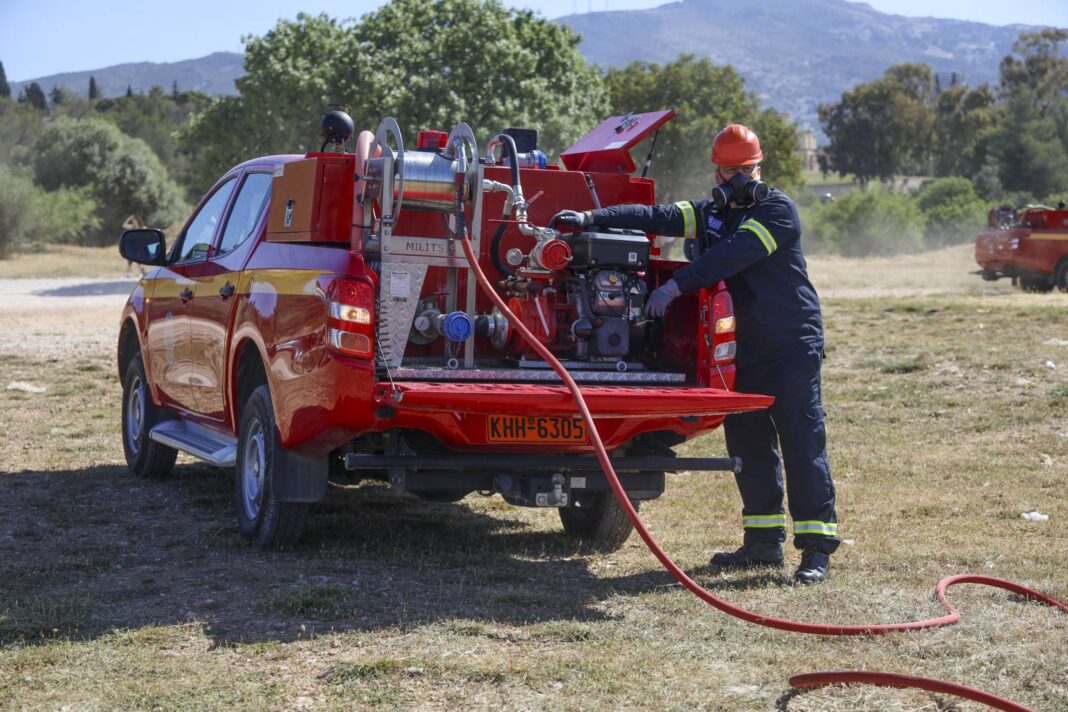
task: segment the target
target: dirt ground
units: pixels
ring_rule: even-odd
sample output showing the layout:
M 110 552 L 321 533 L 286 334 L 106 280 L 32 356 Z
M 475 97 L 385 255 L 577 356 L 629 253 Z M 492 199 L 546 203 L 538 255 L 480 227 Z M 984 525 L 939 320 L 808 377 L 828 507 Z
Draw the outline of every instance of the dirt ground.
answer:
M 846 639 L 792 635 L 728 619 L 685 593 L 659 567 L 635 536 L 615 555 L 588 555 L 562 536 L 555 512 L 510 508 L 499 499 L 470 496 L 456 505 L 429 504 L 378 485 L 332 486 L 327 500 L 315 507 L 301 545 L 284 552 L 251 550 L 235 532 L 229 473 L 180 457 L 174 476 L 159 482 L 136 480 L 124 469 L 118 419 L 120 394 L 113 361 L 120 309 L 133 283 L 118 264 L 88 278 L 0 279 L 0 640 L 0 706 L 9 709 L 461 709 L 972 710 L 979 706 L 923 692 L 856 687 L 801 693 L 785 683 L 791 674 L 830 669 L 878 669 L 941 678 L 978 687 L 1042 710 L 1068 710 L 1068 617 L 1000 592 L 969 586 L 949 591 L 965 618 L 958 626 L 920 633 Z M 829 584 L 801 589 L 785 585 L 792 570 L 720 574 L 706 567 L 712 551 L 737 545 L 739 504 L 732 480 L 720 474 L 685 473 L 671 478 L 665 496 L 642 509 L 654 533 L 685 568 L 720 596 L 767 615 L 853 623 L 902 621 L 941 614 L 931 592 L 942 577 L 967 571 L 1005 577 L 1068 600 L 1068 424 L 1068 294 L 1028 295 L 972 275 L 970 249 L 960 247 L 917 256 L 867 261 L 813 258 L 809 268 L 824 300 L 828 334 L 825 398 L 844 542 Z M 682 447 L 685 455 L 723 455 L 718 431 Z M 1028 510 L 1047 514 L 1048 521 L 1025 521 Z

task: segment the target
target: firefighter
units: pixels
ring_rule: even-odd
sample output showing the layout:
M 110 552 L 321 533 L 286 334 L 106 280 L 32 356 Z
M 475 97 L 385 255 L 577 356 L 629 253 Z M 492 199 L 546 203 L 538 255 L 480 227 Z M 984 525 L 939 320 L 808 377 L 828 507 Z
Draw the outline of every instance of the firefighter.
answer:
M 715 553 L 710 563 L 717 568 L 745 568 L 784 564 L 781 544 L 786 538 L 783 472 L 785 466 L 795 546 L 803 552 L 795 577 L 797 583 L 818 583 L 830 576 L 830 556 L 838 546 L 835 492 L 828 461 L 820 383 L 824 341 L 820 304 L 808 276 L 800 243 L 801 229 L 796 206 L 786 195 L 759 182 L 762 153 L 757 135 L 743 126 L 732 123 L 715 136 L 711 158 L 716 170 L 713 198 L 653 206 L 623 205 L 583 212 L 563 211 L 554 217 L 556 224 L 580 228 L 590 225 L 641 230 L 645 232 L 696 239 L 704 251 L 650 294 L 646 307 L 648 316 L 662 318 L 675 298 L 726 279 L 737 317 L 736 390 L 775 396 L 774 404 L 766 411 L 729 415 L 723 423 L 729 455 L 742 458 L 742 471 L 735 476 L 742 500 L 743 545 L 735 551 Z

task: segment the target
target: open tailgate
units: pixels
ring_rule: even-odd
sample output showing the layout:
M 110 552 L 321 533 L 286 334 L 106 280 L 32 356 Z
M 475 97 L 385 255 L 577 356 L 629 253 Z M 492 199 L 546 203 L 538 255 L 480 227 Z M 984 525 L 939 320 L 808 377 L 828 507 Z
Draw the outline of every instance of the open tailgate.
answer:
M 577 413 L 577 408 L 571 394 L 564 385 L 484 383 L 399 382 L 394 385 L 379 383 L 375 392 L 376 402 L 402 410 L 411 410 L 454 413 L 559 416 Z M 717 388 L 592 386 L 580 388 L 593 417 L 600 418 L 670 417 L 723 415 L 767 408 L 774 400 L 772 396 L 738 393 Z

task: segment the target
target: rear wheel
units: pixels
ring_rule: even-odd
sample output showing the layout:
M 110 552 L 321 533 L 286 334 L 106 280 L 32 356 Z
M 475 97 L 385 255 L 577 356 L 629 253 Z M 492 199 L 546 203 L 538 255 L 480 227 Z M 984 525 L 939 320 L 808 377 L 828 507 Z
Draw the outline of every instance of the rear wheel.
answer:
M 1020 285 L 1022 290 L 1027 292 L 1042 293 L 1047 293 L 1053 290 L 1053 285 L 1048 277 L 1020 277 Z
M 304 528 L 309 507 L 307 503 L 281 502 L 273 492 L 272 481 L 276 459 L 275 454 L 281 449 L 269 389 L 264 385 L 255 389 L 246 401 L 241 411 L 234 494 L 238 523 L 241 535 L 260 548 L 281 548 L 296 543 Z
M 154 404 L 148 388 L 142 356 L 138 353 L 132 358 L 127 366 L 123 381 L 122 430 L 124 453 L 130 471 L 141 478 L 163 478 L 171 472 L 176 461 L 177 451 L 152 440 L 148 437 L 152 427 L 167 418 L 167 413 Z
M 1068 292 L 1068 259 L 1063 259 L 1057 266 L 1054 272 L 1054 284 L 1059 291 L 1063 293 Z
M 623 508 L 611 492 L 587 492 L 575 496 L 571 506 L 559 509 L 559 515 L 566 534 L 582 541 L 596 551 L 607 553 L 618 550 L 630 536 L 633 528 Z M 635 510 L 639 509 L 640 503 L 632 500 Z

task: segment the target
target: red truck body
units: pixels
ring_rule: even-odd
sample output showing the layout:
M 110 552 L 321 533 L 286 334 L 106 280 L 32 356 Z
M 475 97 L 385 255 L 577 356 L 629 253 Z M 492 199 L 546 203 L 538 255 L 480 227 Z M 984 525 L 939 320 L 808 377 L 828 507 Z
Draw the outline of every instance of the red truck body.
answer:
M 990 212 L 990 230 L 977 235 L 974 258 L 981 268 L 983 278 L 992 281 L 1006 276 L 1027 291 L 1049 292 L 1055 287 L 1068 292 L 1068 210 L 1039 207 L 1027 207 L 1018 211 L 1002 208 Z
M 256 388 L 266 386 L 272 410 L 277 463 L 283 454 L 291 473 L 271 473 L 273 494 L 282 502 L 308 502 L 323 495 L 327 462 L 345 463 L 351 470 L 360 457 L 408 457 L 413 467 L 397 467 L 392 460 L 382 471 L 393 484 L 414 491 L 444 490 L 459 493 L 491 488 L 515 504 L 541 503 L 552 476 L 568 475 L 569 469 L 550 464 L 542 479 L 527 488 L 501 480 L 497 473 L 448 472 L 448 459 L 467 452 L 531 459 L 591 452 L 584 425 L 565 389 L 523 346 L 454 255 L 404 257 L 421 283 L 413 288 L 419 300 L 421 324 L 436 323 L 439 328 L 466 293 L 470 316 L 455 316 L 465 337 L 454 344 L 430 328 L 407 326 L 401 356 L 385 354 L 390 304 L 402 300 L 390 290 L 407 289 L 410 275 L 384 266 L 391 259 L 387 248 L 374 249 L 374 234 L 357 224 L 360 209 L 383 210 L 382 201 L 362 203 L 359 157 L 344 153 L 269 156 L 238 165 L 223 176 L 197 207 L 166 258 L 139 282 L 123 311 L 118 360 L 124 378 L 127 458 L 139 456 L 140 423 L 153 427 L 143 442 L 187 451 L 221 465 L 236 464 L 240 515 L 242 486 L 253 499 L 263 496 L 247 460 L 262 455 L 259 443 L 243 437 L 244 410 Z M 635 308 L 645 293 L 665 281 L 681 263 L 657 258 L 657 248 L 632 268 L 598 266 L 593 258 L 584 273 L 570 250 L 615 248 L 616 243 L 635 238 L 596 234 L 575 240 L 567 248 L 567 269 L 516 268 L 518 276 L 502 288 L 512 295 L 511 305 L 562 358 L 571 357 L 584 379 L 584 392 L 607 450 L 617 454 L 674 455 L 666 448 L 719 426 L 727 414 L 769 406 L 766 396 L 733 393 L 733 315 L 724 283 L 677 300 L 663 325 L 646 325 Z M 654 181 L 619 171 L 634 169 L 627 152 L 571 152 L 568 160 L 594 165 L 600 173 L 546 167 L 520 168 L 526 222 L 544 226 L 561 209 L 586 210 L 601 205 L 654 202 Z M 506 216 L 506 194 L 486 192 L 461 207 L 474 232 L 487 236 L 505 225 L 499 246 L 481 239 L 480 265 L 491 279 L 504 280 L 490 250 L 534 253 L 520 226 Z M 440 251 L 447 217 L 442 210 L 404 209 L 392 225 L 392 239 L 418 250 Z M 440 157 L 404 155 L 407 184 L 402 195 L 417 205 L 422 191 L 427 205 L 443 187 L 425 180 L 420 185 L 416 168 Z M 481 159 L 477 188 L 510 183 L 511 169 L 502 160 Z M 576 507 L 596 468 L 551 482 Z M 591 297 L 577 307 L 595 306 L 592 321 L 576 318 L 576 282 L 595 284 Z M 663 485 L 633 472 L 635 500 L 659 495 Z M 138 354 L 143 365 L 143 397 L 128 374 Z M 498 332 L 463 332 L 465 322 Z M 642 467 L 663 470 L 664 461 L 642 461 Z M 615 320 L 623 331 L 597 334 Z

